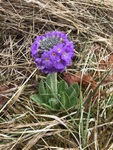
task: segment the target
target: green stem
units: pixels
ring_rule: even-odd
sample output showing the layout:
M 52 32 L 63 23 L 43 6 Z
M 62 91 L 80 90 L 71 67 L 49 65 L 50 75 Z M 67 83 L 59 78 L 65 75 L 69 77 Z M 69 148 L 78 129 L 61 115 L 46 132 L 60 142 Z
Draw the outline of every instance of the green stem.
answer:
M 51 84 L 51 88 L 56 96 L 57 92 L 57 73 L 52 73 L 51 76 L 51 82 L 50 80 Z

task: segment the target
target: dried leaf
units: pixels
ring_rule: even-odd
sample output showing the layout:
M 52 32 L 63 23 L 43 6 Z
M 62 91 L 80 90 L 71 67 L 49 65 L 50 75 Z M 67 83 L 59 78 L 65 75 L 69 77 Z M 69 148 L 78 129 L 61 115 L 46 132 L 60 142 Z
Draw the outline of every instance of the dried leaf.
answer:
M 71 85 L 75 82 L 79 83 L 80 85 L 80 78 L 78 74 L 78 76 L 70 74 L 71 73 L 64 73 L 64 79 L 67 83 L 68 82 L 69 85 Z
M 96 83 L 91 75 L 87 73 L 88 74 L 83 74 L 82 72 L 78 72 L 74 75 L 73 75 L 69 73 L 64 73 L 64 80 L 66 80 L 70 85 L 74 83 L 75 82 L 76 82 L 80 85 L 81 83 L 82 87 L 86 88 L 90 83 L 92 89 L 95 89 L 97 87 L 97 83 Z
M 113 54 L 112 52 L 109 56 L 107 61 L 103 60 L 102 59 L 99 63 L 99 67 L 97 68 L 102 69 L 107 69 L 105 70 L 112 68 L 113 70 Z
M 108 67 L 108 62 L 104 61 L 106 60 L 101 60 L 99 63 L 99 67 L 98 65 L 99 70 L 102 69 L 107 69 Z
M 113 54 L 112 52 L 109 56 L 108 60 L 108 64 L 110 68 L 113 68 Z

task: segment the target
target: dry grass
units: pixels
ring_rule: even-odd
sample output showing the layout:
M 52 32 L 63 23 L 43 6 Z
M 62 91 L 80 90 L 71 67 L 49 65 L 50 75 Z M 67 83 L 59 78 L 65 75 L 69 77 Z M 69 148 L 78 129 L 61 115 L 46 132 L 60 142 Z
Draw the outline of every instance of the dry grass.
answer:
M 27 0 L 1 0 L 0 3 L 0 85 L 1 83 L 12 87 L 5 93 L 0 93 L 2 95 L 8 98 L 7 103 L 2 106 L 0 112 L 0 150 L 34 150 L 38 149 L 42 150 L 51 149 L 70 149 L 76 150 L 80 149 L 97 150 L 97 149 L 104 150 L 112 150 L 113 146 L 112 142 L 113 136 L 112 132 L 113 130 L 112 104 L 107 105 L 106 101 L 110 101 L 110 95 L 106 95 L 101 102 L 99 100 L 101 99 L 98 95 L 98 102 L 97 106 L 92 105 L 89 121 L 87 140 L 85 141 L 85 145 L 81 142 L 84 141 L 80 131 L 81 126 L 80 122 L 83 121 L 84 125 L 82 126 L 86 126 L 85 118 L 82 118 L 82 115 L 75 117 L 76 112 L 72 112 L 72 114 L 68 114 L 65 112 L 59 112 L 57 113 L 48 111 L 38 106 L 30 100 L 29 96 L 38 90 L 38 81 L 45 76 L 36 68 L 30 54 L 30 46 L 34 37 L 40 34 L 57 29 L 57 30 L 64 31 L 68 34 L 69 38 L 72 39 L 78 52 L 77 57 L 78 59 L 73 61 L 74 66 L 68 70 L 75 72 L 79 71 L 90 72 L 95 79 L 97 79 L 95 74 L 98 67 L 98 61 L 109 55 L 113 50 L 113 7 L 111 1 L 83 0 L 35 0 L 31 2 Z M 87 112 L 83 112 L 83 117 L 87 116 Z M 104 89 L 109 87 L 107 84 L 107 87 L 100 87 Z M 104 76 L 105 71 L 103 73 Z

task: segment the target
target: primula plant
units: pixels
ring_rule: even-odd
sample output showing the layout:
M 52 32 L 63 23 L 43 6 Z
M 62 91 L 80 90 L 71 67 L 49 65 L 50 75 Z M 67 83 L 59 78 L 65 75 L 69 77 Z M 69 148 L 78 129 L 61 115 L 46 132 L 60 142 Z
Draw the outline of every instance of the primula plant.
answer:
M 42 72 L 47 73 L 48 75 L 45 81 L 41 81 L 39 85 L 39 94 L 37 94 L 31 95 L 31 99 L 38 103 L 39 104 L 44 106 L 52 110 L 59 110 L 72 108 L 77 106 L 79 97 L 79 93 L 80 93 L 78 84 L 76 83 L 70 86 L 63 80 L 62 79 L 59 83 L 57 80 L 57 72 L 61 72 L 65 71 L 66 67 L 71 65 L 72 58 L 74 57 L 74 46 L 72 41 L 69 41 L 67 36 L 65 33 L 57 31 L 52 31 L 54 32 L 47 32 L 45 35 L 41 36 L 37 36 L 34 42 L 31 47 L 31 50 L 32 56 L 38 68 L 42 70 Z

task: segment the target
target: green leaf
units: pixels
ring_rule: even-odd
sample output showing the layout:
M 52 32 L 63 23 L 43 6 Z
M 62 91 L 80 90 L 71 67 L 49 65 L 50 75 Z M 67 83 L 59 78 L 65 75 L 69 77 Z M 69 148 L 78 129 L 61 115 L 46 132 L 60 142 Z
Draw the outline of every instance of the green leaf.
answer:
M 73 88 L 72 94 L 71 92 L 71 95 L 69 95 L 71 106 L 71 107 L 75 107 L 75 106 L 77 103 L 78 97 L 76 96 L 76 92 Z
M 39 94 L 42 95 L 40 94 L 45 94 L 47 92 L 45 88 L 44 81 L 42 79 L 39 84 Z
M 36 94 L 34 94 L 30 96 L 31 99 L 39 104 L 46 103 L 44 104 L 48 104 L 49 100 L 51 97 L 51 95 L 49 94 L 40 95 Z
M 58 110 L 54 108 L 52 107 L 54 106 L 50 106 L 49 104 L 43 102 L 42 98 L 44 98 L 42 96 L 35 94 L 31 95 L 30 98 L 38 104 L 43 106 L 51 110 Z M 48 101 L 49 101 L 49 100 L 48 99 Z
M 34 101 L 39 104 L 42 104 L 43 103 L 41 98 L 38 94 L 34 94 L 29 97 Z
M 80 95 L 80 88 L 78 84 L 76 83 L 72 84 L 71 86 L 76 92 L 76 97 L 79 97 Z
M 56 109 L 55 109 L 49 105 L 44 103 L 42 105 L 47 108 L 53 111 L 56 111 Z
M 58 100 L 59 99 L 54 98 L 50 98 L 49 100 L 49 104 L 53 109 L 58 110 L 59 110 L 60 106 L 60 104 Z
M 71 105 L 69 97 L 67 93 L 65 92 L 61 92 L 61 99 L 60 97 L 61 109 L 71 108 L 70 107 Z
M 46 92 L 50 94 L 52 93 L 51 84 L 51 77 L 49 73 L 47 77 L 46 78 L 45 84 L 46 90 Z
M 81 94 L 80 93 L 79 85 L 76 83 L 72 84 L 66 91 L 66 93 L 70 96 L 71 95 L 74 90 L 75 92 L 74 91 L 75 97 L 77 97 Z
M 61 80 L 58 84 L 58 94 L 62 94 L 60 93 L 63 92 L 68 88 L 68 84 L 63 80 Z

